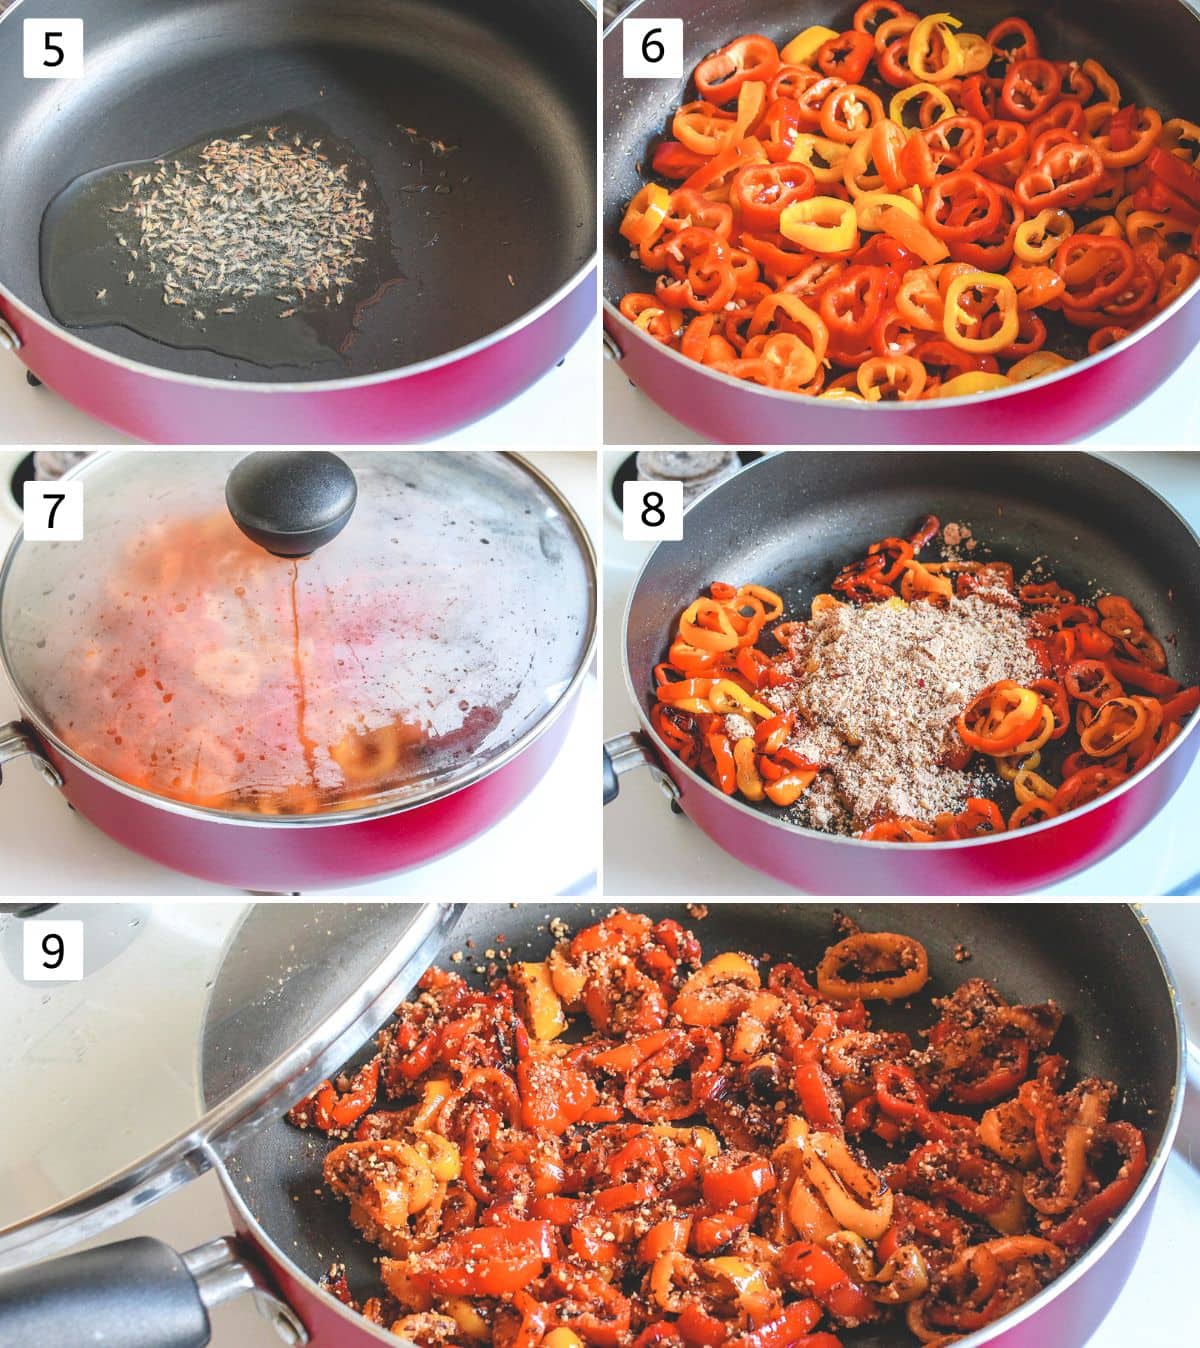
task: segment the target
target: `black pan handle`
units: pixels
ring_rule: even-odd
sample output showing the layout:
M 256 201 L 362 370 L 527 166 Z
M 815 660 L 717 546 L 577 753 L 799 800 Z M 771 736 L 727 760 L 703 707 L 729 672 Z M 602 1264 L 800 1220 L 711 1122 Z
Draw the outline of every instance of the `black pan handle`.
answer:
M 0 1344 L 54 1344 L 58 1348 L 84 1348 L 95 1343 L 123 1348 L 202 1348 L 210 1342 L 210 1320 L 196 1280 L 179 1254 L 161 1242 L 145 1237 L 91 1249 L 0 1275 Z
M 242 1259 L 234 1242 L 222 1238 L 181 1255 L 163 1242 L 143 1237 L 105 1245 L 0 1274 L 0 1344 L 77 1348 L 205 1348 L 211 1341 L 210 1308 L 245 1292 L 253 1294 L 260 1313 L 273 1324 L 282 1342 L 300 1348 L 310 1340 L 306 1328 L 253 1265 Z
M 322 451 L 259 451 L 239 460 L 226 481 L 226 503 L 238 527 L 257 544 L 279 557 L 305 557 L 337 536 L 349 521 L 357 501 L 357 484 L 353 471 L 345 461 L 333 453 Z

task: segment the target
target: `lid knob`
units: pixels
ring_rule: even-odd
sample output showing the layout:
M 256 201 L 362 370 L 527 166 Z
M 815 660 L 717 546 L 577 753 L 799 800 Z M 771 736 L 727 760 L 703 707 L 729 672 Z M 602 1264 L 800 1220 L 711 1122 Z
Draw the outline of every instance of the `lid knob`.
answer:
M 347 524 L 356 505 L 357 482 L 349 464 L 334 454 L 322 451 L 260 451 L 241 459 L 226 481 L 226 501 L 233 519 L 247 536 L 270 553 L 286 557 L 304 557 L 332 540 Z

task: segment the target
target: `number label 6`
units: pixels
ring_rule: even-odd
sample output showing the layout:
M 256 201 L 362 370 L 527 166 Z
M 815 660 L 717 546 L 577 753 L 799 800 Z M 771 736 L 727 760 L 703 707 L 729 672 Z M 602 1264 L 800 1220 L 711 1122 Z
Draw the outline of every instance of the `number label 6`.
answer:
M 84 71 L 84 21 L 80 18 L 43 18 L 23 20 L 23 74 L 26 79 L 65 79 L 80 78 Z
M 663 79 L 680 80 L 683 76 L 683 19 L 636 19 L 630 18 L 622 23 L 623 47 L 623 74 L 626 79 Z

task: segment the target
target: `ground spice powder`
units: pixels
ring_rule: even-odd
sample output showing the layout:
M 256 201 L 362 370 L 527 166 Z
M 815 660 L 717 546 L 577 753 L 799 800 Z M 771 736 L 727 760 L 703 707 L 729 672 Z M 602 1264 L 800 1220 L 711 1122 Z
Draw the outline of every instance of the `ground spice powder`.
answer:
M 946 766 L 946 759 L 959 744 L 954 721 L 979 692 L 996 680 L 1011 679 L 1023 684 L 1040 677 L 1039 664 L 1026 642 L 1030 632 L 1011 594 L 999 593 L 951 599 L 945 606 L 926 601 L 833 607 L 820 612 L 793 632 L 783 669 L 794 674 L 795 682 L 775 690 L 774 702 L 799 713 L 790 747 L 825 768 L 792 811 L 797 822 L 828 831 L 858 832 L 885 818 L 897 816 L 929 821 L 938 813 L 962 810 L 965 800 L 984 786 L 971 772 Z

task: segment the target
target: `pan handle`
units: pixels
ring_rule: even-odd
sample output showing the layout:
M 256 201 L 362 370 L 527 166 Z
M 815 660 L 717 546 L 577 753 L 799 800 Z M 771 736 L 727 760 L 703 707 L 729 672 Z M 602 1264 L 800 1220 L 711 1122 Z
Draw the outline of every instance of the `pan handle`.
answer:
M 310 1342 L 307 1330 L 289 1306 L 282 1302 L 257 1269 L 242 1259 L 232 1240 L 221 1238 L 181 1255 L 163 1242 L 143 1237 L 101 1246 L 0 1275 L 0 1343 L 56 1344 L 66 1348 L 82 1348 L 91 1344 L 120 1344 L 122 1348 L 204 1348 L 212 1338 L 208 1310 L 248 1291 L 253 1296 L 260 1314 L 271 1324 L 283 1343 L 298 1348 Z
M 673 809 L 679 811 L 679 788 L 661 766 L 652 748 L 639 733 L 627 733 L 607 741 L 603 747 L 604 792 L 603 803 L 607 805 L 617 798 L 619 791 L 619 779 L 627 772 L 640 767 L 647 768 L 671 803 Z
M 0 725 L 0 785 L 3 781 L 3 764 L 23 756 L 28 755 L 43 778 L 54 787 L 61 788 L 63 784 L 62 777 L 46 754 L 33 728 L 24 722 L 11 722 Z

